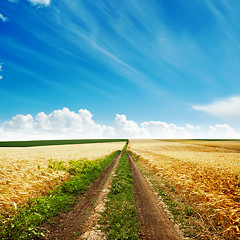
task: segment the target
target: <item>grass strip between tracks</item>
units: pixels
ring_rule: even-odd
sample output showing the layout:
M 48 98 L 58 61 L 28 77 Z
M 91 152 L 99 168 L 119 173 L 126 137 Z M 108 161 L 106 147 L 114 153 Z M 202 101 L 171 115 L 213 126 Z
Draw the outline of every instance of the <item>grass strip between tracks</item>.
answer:
M 118 155 L 120 151 L 116 151 L 103 159 L 99 159 L 91 161 L 87 160 L 70 161 L 69 165 L 66 169 L 62 169 L 62 164 L 51 166 L 56 170 L 66 170 L 71 174 L 71 178 L 69 181 L 65 182 L 47 195 L 43 197 L 31 200 L 25 205 L 20 208 L 13 214 L 6 215 L 4 216 L 0 215 L 0 239 L 5 240 L 9 240 L 32 239 L 37 237 L 44 236 L 44 229 L 41 228 L 40 225 L 62 212 L 70 210 L 72 205 L 76 202 L 77 196 L 85 192 L 90 183 L 94 181 L 114 158 Z
M 132 177 L 129 164 L 128 159 L 126 152 L 126 145 L 124 149 L 123 149 L 119 164 L 117 168 L 116 174 L 113 179 L 110 191 L 108 194 L 108 200 L 106 203 L 106 208 L 102 215 L 100 222 L 101 226 L 101 230 L 105 233 L 108 239 L 138 239 L 138 225 L 136 216 L 137 214 L 134 198 Z

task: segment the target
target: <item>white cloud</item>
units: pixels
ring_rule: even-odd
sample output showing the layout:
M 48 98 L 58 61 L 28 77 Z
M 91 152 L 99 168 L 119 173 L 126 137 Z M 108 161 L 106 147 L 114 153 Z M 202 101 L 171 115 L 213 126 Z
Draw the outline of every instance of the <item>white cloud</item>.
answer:
M 113 124 L 108 126 L 96 123 L 93 118 L 93 116 L 87 109 L 80 109 L 78 112 L 70 111 L 67 107 L 59 110 L 55 110 L 48 114 L 41 112 L 34 117 L 30 114 L 24 115 L 19 114 L 13 117 L 10 121 L 6 121 L 0 129 L 0 140 L 3 141 L 11 140 L 52 139 L 70 139 L 93 138 L 155 138 L 159 139 L 180 138 L 240 138 L 240 136 L 230 125 L 226 124 L 211 126 L 207 129 L 189 124 L 182 126 L 177 126 L 176 124 L 157 121 L 146 121 L 140 124 L 139 124 L 132 120 L 128 120 L 125 115 L 116 114 Z
M 116 117 L 114 122 L 113 125 L 114 128 L 117 136 L 118 136 L 121 138 L 145 138 L 152 137 L 144 127 L 139 127 L 138 124 L 133 121 L 127 119 L 125 115 L 122 115 L 116 114 Z
M 197 105 L 193 106 L 193 109 L 198 111 L 202 111 L 207 113 L 211 115 L 219 118 L 225 120 L 233 122 L 239 121 L 240 117 L 240 96 L 234 96 L 228 98 L 213 102 L 213 103 L 205 105 Z
M 113 127 L 108 127 L 104 125 L 100 125 L 94 122 L 92 118 L 93 115 L 87 110 L 82 109 L 77 112 L 71 111 L 67 108 L 63 108 L 62 110 L 56 110 L 49 114 L 48 115 L 42 112 L 37 114 L 34 119 L 30 114 L 26 115 L 18 115 L 14 116 L 11 120 L 4 123 L 2 130 L 8 138 L 7 140 L 11 140 L 9 138 L 14 138 L 13 132 L 15 133 L 20 137 L 22 132 L 22 138 L 27 139 L 50 139 L 73 138 L 105 138 L 115 137 L 115 133 Z
M 190 124 L 186 124 L 186 128 L 190 130 L 201 130 L 201 127 L 199 126 L 194 126 Z
M 29 2 L 33 5 L 37 5 L 41 6 L 45 5 L 46 6 L 50 5 L 50 0 L 28 0 L 28 2 Z
M 19 114 L 19 115 L 14 116 L 11 120 L 4 123 L 4 125 L 3 129 L 5 130 L 16 131 L 26 131 L 31 130 L 33 129 L 34 121 L 33 117 L 29 114 L 27 115 L 23 115 Z
M 48 6 L 49 6 L 51 1 L 52 0 L 26 0 L 29 2 L 33 5 L 36 6 L 36 5 L 41 6 L 45 6 L 43 5 Z M 18 0 L 7 0 L 10 2 L 17 3 L 20 1 Z
M 147 129 L 149 133 L 152 138 L 191 138 L 192 136 L 192 135 L 186 128 L 178 126 L 172 123 L 169 124 L 164 122 L 158 121 L 150 121 L 148 122 L 144 122 L 140 125 L 142 126 L 146 129 Z
M 4 16 L 0 13 L 0 19 L 2 22 L 6 22 L 10 20 L 8 18 Z
M 218 124 L 220 125 L 210 126 L 209 127 L 209 134 L 210 138 L 224 138 L 222 139 L 231 138 L 240 138 L 240 134 L 235 131 L 232 127 L 227 124 Z

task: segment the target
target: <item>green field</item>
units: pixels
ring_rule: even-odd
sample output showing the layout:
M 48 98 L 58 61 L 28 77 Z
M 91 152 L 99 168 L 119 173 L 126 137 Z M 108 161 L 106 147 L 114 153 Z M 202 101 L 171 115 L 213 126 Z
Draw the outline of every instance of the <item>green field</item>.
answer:
M 127 139 L 76 139 L 72 140 L 44 140 L 26 141 L 10 141 L 0 142 L 0 147 L 26 147 L 39 146 L 56 145 L 60 145 L 77 144 L 96 143 L 112 142 L 116 142 L 127 141 Z

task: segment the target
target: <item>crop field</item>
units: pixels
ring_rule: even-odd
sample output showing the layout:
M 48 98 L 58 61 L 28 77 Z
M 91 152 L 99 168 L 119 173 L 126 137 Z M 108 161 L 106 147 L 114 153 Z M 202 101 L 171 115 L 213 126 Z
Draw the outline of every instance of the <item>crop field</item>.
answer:
M 57 163 L 66 164 L 71 160 L 87 159 L 91 160 L 105 157 L 114 151 L 123 149 L 125 142 L 110 142 L 108 143 L 98 143 L 84 144 L 53 146 L 30 147 L 26 148 L 18 147 L 13 148 L 11 147 L 0 147 L 0 213 L 3 213 L 7 209 L 12 207 L 17 209 L 21 205 L 29 199 L 35 198 L 43 195 L 64 180 L 68 180 L 70 176 L 67 171 L 53 169 Z
M 210 239 L 214 240 L 231 239 L 239 239 L 240 209 L 240 141 L 175 140 L 131 140 L 127 142 L 103 142 L 68 145 L 58 145 L 27 147 L 0 147 L 0 239 L 34 239 L 39 237 L 43 239 L 85 239 L 96 236 L 108 239 L 118 238 L 125 239 L 140 239 L 143 235 L 147 239 L 172 239 L 176 240 L 185 239 Z
M 161 178 L 176 190 L 181 199 L 191 204 L 198 213 L 199 217 L 205 221 L 209 227 L 225 239 L 238 239 L 240 236 L 240 231 L 239 227 L 240 223 L 240 141 L 220 141 L 176 140 L 165 141 L 155 140 L 130 140 L 129 150 L 140 156 L 145 165 L 149 166 Z

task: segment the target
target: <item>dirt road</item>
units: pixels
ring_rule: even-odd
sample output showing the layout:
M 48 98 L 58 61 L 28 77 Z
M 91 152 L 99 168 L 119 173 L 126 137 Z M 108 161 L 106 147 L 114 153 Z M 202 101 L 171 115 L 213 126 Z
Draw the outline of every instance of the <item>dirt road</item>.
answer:
M 172 223 L 166 215 L 163 210 L 162 206 L 161 206 L 149 185 L 140 171 L 138 167 L 129 154 L 128 154 L 133 180 L 134 194 L 138 213 L 138 217 L 140 221 L 141 226 L 140 239 L 157 240 L 181 240 L 182 238 L 177 232 Z
M 97 222 L 100 216 L 100 212 L 104 212 L 104 206 L 109 189 L 119 161 L 120 155 L 118 155 L 108 166 L 96 180 L 89 187 L 86 193 L 79 197 L 75 206 L 71 211 L 61 214 L 60 216 L 53 219 L 53 224 L 48 224 L 44 226 L 48 232 L 45 239 L 52 240 L 64 240 L 73 239 L 77 240 L 84 239 L 100 239 L 105 239 L 104 234 L 99 231 L 97 226 Z M 138 213 L 138 217 L 141 226 L 139 231 L 140 233 L 139 239 L 160 240 L 180 240 L 182 239 L 173 225 L 162 209 L 162 208 L 148 183 L 147 182 L 136 164 L 132 159 L 130 155 L 128 155 L 133 178 L 134 190 L 134 195 Z

